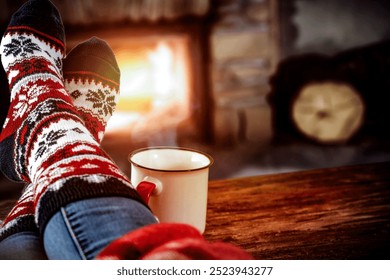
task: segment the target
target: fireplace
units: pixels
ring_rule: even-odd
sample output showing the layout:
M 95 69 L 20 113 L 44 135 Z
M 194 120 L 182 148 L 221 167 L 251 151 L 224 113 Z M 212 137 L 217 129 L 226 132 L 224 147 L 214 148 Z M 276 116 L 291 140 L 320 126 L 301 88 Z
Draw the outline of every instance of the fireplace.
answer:
M 120 95 L 116 110 L 109 122 L 106 131 L 107 136 L 117 136 L 146 137 L 152 142 L 151 135 L 158 134 L 158 130 L 165 130 L 165 135 L 172 134 L 171 138 L 175 137 L 176 131 L 181 122 L 187 121 L 191 118 L 190 101 L 194 93 L 192 77 L 193 66 L 194 62 L 191 57 L 190 50 L 191 36 L 187 33 L 170 32 L 165 34 L 155 30 L 147 33 L 125 29 L 104 30 L 99 36 L 106 40 L 115 53 L 119 67 L 121 71 Z M 148 143 L 152 144 L 162 144 L 160 143 Z
M 75 0 L 71 6 L 65 1 L 53 0 L 62 14 L 67 34 L 67 45 L 68 51 L 76 44 L 94 35 L 107 41 L 115 53 L 121 70 L 121 97 L 116 110 L 108 125 L 102 145 L 122 168 L 128 166 L 126 155 L 136 148 L 158 145 L 175 145 L 201 149 L 213 155 L 231 149 L 242 149 L 241 155 L 253 156 L 253 150 L 260 151 L 272 139 L 271 110 L 267 101 L 267 95 L 269 91 L 268 80 L 278 61 L 277 11 L 276 0 L 236 0 L 226 1 L 196 0 L 176 1 L 142 0 L 138 1 L 116 0 L 111 2 L 88 0 Z
M 90 6 L 81 1 L 77 1 L 77 17 L 72 9 L 61 1 L 55 1 L 61 11 L 65 14 L 64 20 L 68 25 L 68 47 L 79 41 L 95 35 L 107 40 L 114 50 L 121 68 L 122 76 L 121 101 L 107 131 L 107 137 L 118 132 L 131 134 L 138 141 L 143 138 L 154 139 L 151 135 L 170 135 L 171 139 L 189 135 L 203 141 L 224 144 L 236 144 L 243 141 L 262 141 L 270 138 L 270 113 L 266 98 L 268 91 L 268 79 L 278 61 L 276 0 L 224 1 L 196 0 L 182 1 L 115 1 L 109 5 L 90 0 L 95 5 Z M 158 107 L 159 100 L 152 101 L 151 95 L 161 96 L 163 101 L 174 100 L 168 107 Z M 156 89 L 141 89 L 137 98 L 129 92 L 142 84 Z M 157 122 L 165 134 L 157 133 L 160 129 L 147 129 Z M 164 66 L 163 52 L 173 60 Z M 137 70 L 126 78 L 130 68 Z M 164 84 L 152 86 L 158 80 Z M 171 141 L 154 144 L 174 144 Z M 168 97 L 167 92 L 171 93 L 177 97 Z M 162 73 L 154 74 L 159 68 Z M 145 58 L 145 62 L 140 62 L 141 57 Z M 158 58 L 163 60 L 153 64 Z M 168 76 L 174 71 L 176 76 Z M 177 85 L 182 87 L 178 93 Z
M 133 24 L 129 26 L 123 25 L 112 27 L 86 28 L 73 30 L 67 40 L 68 50 L 77 43 L 93 36 L 97 36 L 107 41 L 115 53 L 121 73 L 120 97 L 116 109 L 107 126 L 105 139 L 122 139 L 141 146 L 162 145 L 178 145 L 178 138 L 188 134 L 193 135 L 204 141 L 211 137 L 206 133 L 211 130 L 208 126 L 207 122 L 212 109 L 212 101 L 208 99 L 207 64 L 207 42 L 203 38 L 207 32 L 202 24 L 192 22 L 187 24 L 168 23 L 164 24 Z

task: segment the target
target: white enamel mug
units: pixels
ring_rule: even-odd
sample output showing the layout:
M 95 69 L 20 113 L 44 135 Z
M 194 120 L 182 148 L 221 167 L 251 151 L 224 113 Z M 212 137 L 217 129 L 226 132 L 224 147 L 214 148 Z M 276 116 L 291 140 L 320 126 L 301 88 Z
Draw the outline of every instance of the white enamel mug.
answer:
M 131 182 L 159 220 L 161 222 L 169 222 L 190 224 L 203 233 L 206 225 L 207 199 L 208 188 L 209 168 L 213 162 L 212 157 L 202 152 L 191 149 L 176 147 L 151 147 L 137 150 L 130 154 L 129 159 L 131 166 Z

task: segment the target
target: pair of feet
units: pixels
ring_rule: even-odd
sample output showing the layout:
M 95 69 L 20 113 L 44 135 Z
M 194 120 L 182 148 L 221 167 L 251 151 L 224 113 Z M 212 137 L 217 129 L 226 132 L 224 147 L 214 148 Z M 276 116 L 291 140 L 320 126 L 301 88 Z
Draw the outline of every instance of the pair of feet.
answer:
M 106 123 L 114 109 L 119 90 L 119 71 L 113 54 L 105 43 L 95 38 L 80 45 L 70 52 L 65 60 L 64 29 L 58 11 L 49 0 L 29 0 L 14 14 L 0 44 L 0 52 L 3 66 L 8 79 L 11 98 L 8 113 L 0 137 L 0 169 L 9 178 L 29 184 L 21 198 L 9 215 L 0 231 L 0 241 L 10 235 L 25 230 L 37 230 L 42 234 L 48 221 L 62 207 L 74 201 L 103 196 L 118 196 L 133 199 L 145 205 L 141 198 L 118 168 L 99 146 Z M 177 224 L 154 224 L 136 230 L 109 244 L 97 258 L 104 259 L 251 259 L 250 255 L 238 248 L 224 243 L 209 244 L 196 229 L 187 225 Z
M 112 50 L 105 42 L 95 37 L 74 47 L 65 58 L 64 29 L 58 10 L 47 0 L 30 0 L 14 14 L 1 42 L 0 49 L 2 63 L 8 80 L 11 96 L 10 104 L 0 137 L 1 169 L 12 180 L 23 181 L 28 184 L 19 200 L 4 221 L 0 230 L 0 240 L 16 232 L 24 230 L 38 231 L 38 205 L 42 198 L 53 192 L 57 192 L 64 187 L 66 181 L 57 170 L 62 167 L 65 176 L 74 179 L 88 177 L 95 170 L 107 180 L 111 178 L 118 179 L 125 189 L 130 186 L 124 177 L 98 146 L 102 140 L 107 122 L 114 111 L 119 94 L 119 86 L 120 72 Z M 84 194 L 76 195 L 80 198 L 95 196 L 97 191 L 92 188 Z M 49 215 L 64 202 L 59 202 L 43 216 Z M 95 166 L 89 165 L 91 161 L 95 161 Z M 46 217 L 40 223 L 45 224 Z M 81 171 L 76 169 L 81 166 Z

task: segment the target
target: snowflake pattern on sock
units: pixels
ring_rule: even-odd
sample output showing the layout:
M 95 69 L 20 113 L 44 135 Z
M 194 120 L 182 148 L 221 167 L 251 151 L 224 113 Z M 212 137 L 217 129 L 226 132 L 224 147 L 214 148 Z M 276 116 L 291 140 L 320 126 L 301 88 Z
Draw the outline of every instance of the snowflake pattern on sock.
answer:
M 102 140 L 107 123 L 114 112 L 119 98 L 119 85 L 112 82 L 103 81 L 97 77 L 93 77 L 92 74 L 85 75 L 84 73 L 79 73 L 75 72 L 71 73 L 65 72 L 65 84 L 68 91 L 73 100 L 74 105 L 77 109 L 79 115 L 83 119 L 93 136 L 100 141 Z
M 25 57 L 29 54 L 33 55 L 35 50 L 36 51 L 41 51 L 41 49 L 38 44 L 32 42 L 31 38 L 27 38 L 24 36 L 20 36 L 17 38 L 12 38 L 10 43 L 4 45 L 4 55 L 6 56 L 13 55 L 15 59 L 18 55 Z
M 67 132 L 66 130 L 62 129 L 55 131 L 50 131 L 44 135 L 43 134 L 44 139 L 40 142 L 38 144 L 39 148 L 35 154 L 35 160 L 37 160 L 40 156 L 41 158 L 46 151 L 47 153 L 48 148 L 50 147 L 58 144 L 58 140 L 66 136 Z
M 101 141 L 103 137 L 104 132 L 107 122 L 114 112 L 119 96 L 120 71 L 113 52 L 106 42 L 96 37 L 93 37 L 88 40 L 81 43 L 71 50 L 65 60 L 64 67 L 64 71 L 65 85 L 80 115 L 95 138 Z
M 97 109 L 97 111 L 100 115 L 105 116 L 112 115 L 114 111 L 116 105 L 115 94 L 112 94 L 112 91 L 99 89 L 96 91 L 89 90 L 87 96 L 86 101 L 91 101 L 89 102 L 93 103 L 92 107 Z
M 92 134 L 97 140 L 102 141 L 105 129 L 108 121 L 114 112 L 119 96 L 119 86 L 113 86 L 100 82 L 95 79 L 85 83 L 84 79 L 89 79 L 89 77 L 85 77 L 81 74 L 72 73 L 71 78 L 65 78 L 65 84 L 68 91 L 73 100 L 73 103 L 76 108 L 79 115 L 87 125 Z M 73 75 L 78 75 L 76 80 Z

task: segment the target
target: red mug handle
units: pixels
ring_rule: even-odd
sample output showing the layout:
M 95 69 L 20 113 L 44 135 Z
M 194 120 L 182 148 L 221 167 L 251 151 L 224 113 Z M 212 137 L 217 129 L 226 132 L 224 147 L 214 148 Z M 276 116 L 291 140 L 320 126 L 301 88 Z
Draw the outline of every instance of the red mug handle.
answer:
M 146 204 L 148 204 L 150 197 L 151 196 L 153 191 L 155 190 L 156 186 L 155 184 L 150 182 L 145 181 L 141 181 L 143 182 L 140 182 L 136 188 L 136 189 Z
M 150 177 L 145 177 L 144 180 L 139 183 L 136 188 L 137 191 L 140 195 L 144 202 L 148 204 L 149 200 L 152 195 L 158 195 L 162 190 L 162 186 L 161 182 L 154 178 Z

